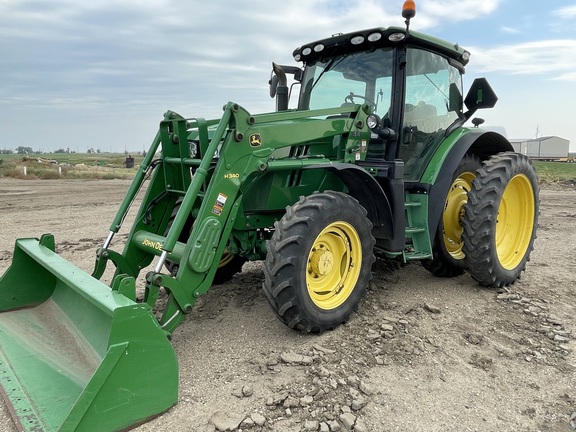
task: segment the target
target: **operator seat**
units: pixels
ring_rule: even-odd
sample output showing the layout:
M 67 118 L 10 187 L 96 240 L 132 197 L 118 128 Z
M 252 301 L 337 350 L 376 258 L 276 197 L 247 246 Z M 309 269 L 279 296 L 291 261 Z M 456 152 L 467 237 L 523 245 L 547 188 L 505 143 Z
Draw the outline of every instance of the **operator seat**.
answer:
M 406 172 L 409 173 L 414 165 L 418 164 L 426 143 L 435 135 L 433 134 L 442 128 L 441 120 L 437 117 L 437 110 L 435 106 L 421 101 L 418 105 L 406 104 L 404 115 L 404 131 L 410 130 L 410 141 L 404 142 L 400 148 L 400 157 L 405 163 Z
M 423 101 L 416 105 L 406 104 L 404 119 L 405 126 L 409 126 L 416 127 L 420 132 L 429 133 L 436 132 L 439 128 L 437 110 L 434 105 L 427 104 Z

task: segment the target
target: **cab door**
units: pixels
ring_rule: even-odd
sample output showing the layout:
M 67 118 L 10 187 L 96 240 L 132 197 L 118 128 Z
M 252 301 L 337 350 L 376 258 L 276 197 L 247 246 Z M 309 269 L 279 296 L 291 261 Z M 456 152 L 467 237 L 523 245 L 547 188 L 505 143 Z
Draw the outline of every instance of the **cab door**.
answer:
M 405 162 L 405 180 L 418 180 L 441 141 L 447 128 L 462 115 L 461 109 L 462 103 L 462 86 L 461 71 L 449 63 L 446 58 L 436 53 L 413 47 L 408 47 L 406 61 L 406 75 L 404 97 L 404 113 L 401 129 L 401 139 L 398 150 L 398 157 Z

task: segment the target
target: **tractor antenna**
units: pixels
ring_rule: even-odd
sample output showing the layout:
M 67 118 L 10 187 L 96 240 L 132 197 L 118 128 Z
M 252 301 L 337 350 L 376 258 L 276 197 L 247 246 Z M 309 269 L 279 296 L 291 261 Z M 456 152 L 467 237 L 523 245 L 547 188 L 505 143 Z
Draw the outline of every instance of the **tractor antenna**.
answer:
M 408 39 L 409 33 L 410 20 L 415 16 L 416 12 L 416 6 L 414 1 L 412 0 L 406 0 L 403 5 L 402 10 L 402 17 L 405 18 L 406 30 L 406 36 Z

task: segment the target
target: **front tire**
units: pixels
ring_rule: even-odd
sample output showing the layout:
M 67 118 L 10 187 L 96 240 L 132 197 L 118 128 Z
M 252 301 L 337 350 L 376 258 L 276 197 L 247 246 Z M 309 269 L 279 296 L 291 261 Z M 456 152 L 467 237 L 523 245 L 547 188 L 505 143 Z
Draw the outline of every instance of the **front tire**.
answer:
M 295 205 L 287 207 L 285 216 L 275 224 L 275 231 L 268 245 L 268 253 L 263 268 L 265 277 L 263 289 L 273 310 L 279 319 L 289 327 L 305 332 L 319 333 L 334 328 L 346 321 L 357 308 L 359 303 L 366 293 L 371 276 L 371 269 L 375 259 L 373 252 L 375 240 L 371 233 L 372 224 L 366 216 L 366 210 L 353 198 L 341 192 L 324 192 L 301 198 Z
M 465 259 L 468 271 L 475 280 L 484 286 L 497 287 L 508 286 L 519 278 L 527 263 L 535 241 L 539 212 L 539 193 L 538 180 L 530 160 L 527 156 L 511 152 L 496 154 L 486 161 L 473 183 L 465 209 L 465 216 L 463 220 L 464 233 L 463 234 Z

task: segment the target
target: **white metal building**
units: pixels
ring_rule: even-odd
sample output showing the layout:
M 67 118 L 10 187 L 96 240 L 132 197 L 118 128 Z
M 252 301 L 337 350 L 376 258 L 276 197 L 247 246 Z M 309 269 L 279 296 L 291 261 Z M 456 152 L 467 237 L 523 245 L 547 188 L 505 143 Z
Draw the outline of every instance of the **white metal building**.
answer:
M 510 141 L 516 152 L 526 155 L 533 159 L 548 160 L 556 160 L 568 157 L 570 141 L 561 137 L 553 136 L 547 136 L 524 140 L 510 140 Z

